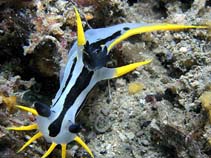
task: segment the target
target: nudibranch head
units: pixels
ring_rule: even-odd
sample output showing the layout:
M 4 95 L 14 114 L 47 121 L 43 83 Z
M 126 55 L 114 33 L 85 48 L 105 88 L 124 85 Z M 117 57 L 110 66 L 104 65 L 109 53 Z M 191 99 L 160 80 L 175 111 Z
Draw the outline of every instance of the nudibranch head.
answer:
M 93 71 L 101 68 L 107 65 L 105 64 L 109 61 L 110 57 L 109 59 L 109 54 L 107 52 L 107 47 L 105 45 L 101 45 L 97 43 L 91 44 L 90 45 L 88 41 L 87 40 L 85 47 L 84 45 L 83 54 L 83 60 L 84 64 L 89 70 L 93 70 Z

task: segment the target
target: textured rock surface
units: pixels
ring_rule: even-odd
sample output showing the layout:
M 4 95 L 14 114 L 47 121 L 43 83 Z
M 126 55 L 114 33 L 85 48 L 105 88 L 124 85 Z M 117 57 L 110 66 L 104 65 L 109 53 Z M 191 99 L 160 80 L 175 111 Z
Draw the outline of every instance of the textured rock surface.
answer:
M 209 140 L 211 133 L 209 118 L 206 111 L 201 105 L 199 98 L 204 92 L 210 90 L 211 76 L 211 45 L 209 32 L 204 30 L 189 30 L 178 32 L 155 32 L 133 37 L 121 43 L 112 52 L 114 65 L 122 65 L 136 61 L 153 58 L 153 62 L 121 78 L 110 81 L 111 98 L 109 98 L 107 82 L 102 82 L 93 90 L 84 108 L 79 115 L 78 120 L 84 128 L 80 135 L 88 144 L 97 158 L 132 158 L 146 157 L 151 158 L 160 158 L 177 157 L 181 158 L 194 157 L 201 157 L 206 158 L 211 156 L 211 151 Z M 15 95 L 20 103 L 31 106 L 33 101 L 38 100 L 49 104 L 58 87 L 59 69 L 65 65 L 67 54 L 76 36 L 75 16 L 73 10 L 73 2 L 60 0 L 49 0 L 19 1 L 19 5 L 11 1 L 0 0 L 0 65 L 0 87 L 1 95 L 11 96 Z M 81 0 L 74 3 L 79 9 L 85 28 L 92 27 L 103 27 L 124 22 L 144 22 L 158 23 L 163 22 L 196 25 L 210 23 L 211 14 L 210 1 L 200 0 L 185 1 L 181 0 L 145 0 L 141 1 L 99 0 Z M 28 157 L 39 158 L 49 146 L 44 139 L 40 139 L 21 153 L 15 153 L 18 149 L 29 137 L 34 132 L 8 132 L 4 128 L 11 125 L 22 125 L 30 123 L 34 118 L 21 111 L 8 112 L 5 106 L 1 103 L 0 110 L 0 143 L 1 149 L 0 154 L 4 157 Z M 72 156 L 79 157 L 86 156 L 84 150 L 74 144 L 70 144 L 67 153 L 68 157 Z M 131 83 L 138 83 L 143 85 L 143 89 L 129 96 L 128 87 Z M 60 157 L 60 149 L 54 151 L 51 157 Z

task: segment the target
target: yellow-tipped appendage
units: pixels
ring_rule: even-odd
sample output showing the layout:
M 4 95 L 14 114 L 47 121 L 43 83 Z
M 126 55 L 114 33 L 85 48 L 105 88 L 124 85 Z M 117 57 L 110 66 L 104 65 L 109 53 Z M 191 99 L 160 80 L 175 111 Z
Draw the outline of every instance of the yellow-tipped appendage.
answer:
M 22 110 L 27 111 L 37 116 L 38 116 L 38 114 L 36 110 L 32 108 L 27 107 L 19 105 L 16 105 L 14 106 Z
M 5 128 L 8 130 L 13 130 L 20 131 L 24 131 L 31 130 L 38 129 L 38 125 L 36 124 L 31 124 L 33 125 L 23 126 L 17 127 L 13 126 L 15 127 L 11 127 Z
M 61 156 L 62 158 L 66 158 L 66 150 L 67 144 L 61 144 L 62 151 Z
M 119 77 L 126 74 L 131 71 L 132 71 L 138 67 L 141 66 L 148 64 L 153 60 L 151 59 L 149 60 L 145 60 L 147 61 L 133 63 L 125 66 L 120 66 L 122 67 L 115 68 L 114 78 L 117 77 Z
M 108 52 L 117 44 L 131 36 L 143 33 L 149 32 L 163 30 L 161 31 L 169 30 L 173 30 L 190 29 L 205 29 L 209 27 L 207 26 L 195 26 L 187 25 L 171 24 L 154 24 L 156 25 L 144 26 L 143 26 L 129 30 L 127 31 L 111 43 L 108 48 Z
M 86 42 L 85 35 L 83 28 L 82 22 L 80 16 L 76 7 L 74 7 L 76 16 L 77 30 L 77 36 L 78 46 L 82 46 L 85 45 Z
M 5 128 L 8 130 L 13 130 L 22 131 L 38 129 L 38 125 L 36 124 L 32 124 L 32 125 L 16 127 L 11 127 Z M 18 153 L 22 151 L 34 141 L 43 136 L 44 135 L 40 132 L 39 132 L 36 134 L 27 141 L 18 151 Z M 89 153 L 92 158 L 94 158 L 94 156 L 88 146 L 82 141 L 80 137 L 76 136 L 74 139 L 74 141 L 76 141 L 78 143 Z M 27 107 L 20 105 L 16 105 L 16 107 L 20 109 L 31 113 L 37 116 L 38 114 L 36 110 L 32 108 Z M 57 145 L 57 144 L 53 142 L 49 148 L 42 157 L 43 158 L 45 158 L 54 150 Z M 61 144 L 62 152 L 61 151 L 61 156 L 62 158 L 66 158 L 66 152 L 67 144 Z
M 41 158 L 46 158 L 54 149 L 57 145 L 57 144 L 53 142 L 49 148 L 46 152 Z
M 89 148 L 83 141 L 80 137 L 76 136 L 74 139 L 74 141 L 75 141 L 81 145 L 90 155 L 92 158 L 94 158 L 94 156 L 90 149 Z
M 25 143 L 18 151 L 18 153 L 22 151 L 23 150 L 34 141 L 39 138 L 42 137 L 43 134 L 40 132 L 39 132 L 36 134 Z

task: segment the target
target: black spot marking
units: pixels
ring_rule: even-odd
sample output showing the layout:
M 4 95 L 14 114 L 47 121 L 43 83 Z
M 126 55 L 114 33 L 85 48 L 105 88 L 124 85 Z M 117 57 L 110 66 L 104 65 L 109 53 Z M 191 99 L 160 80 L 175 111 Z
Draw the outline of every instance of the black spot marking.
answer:
M 35 102 L 34 104 L 35 108 L 39 115 L 45 117 L 49 117 L 51 113 L 50 108 L 49 106 L 39 102 Z
M 81 125 L 77 124 L 72 124 L 71 126 L 70 124 L 69 131 L 72 133 L 76 133 L 80 132 L 82 128 Z
M 128 2 L 129 6 L 132 6 L 133 4 L 138 2 L 138 0 L 127 0 L 127 4 Z
M 130 29 L 129 27 L 124 27 L 123 29 L 126 31 Z

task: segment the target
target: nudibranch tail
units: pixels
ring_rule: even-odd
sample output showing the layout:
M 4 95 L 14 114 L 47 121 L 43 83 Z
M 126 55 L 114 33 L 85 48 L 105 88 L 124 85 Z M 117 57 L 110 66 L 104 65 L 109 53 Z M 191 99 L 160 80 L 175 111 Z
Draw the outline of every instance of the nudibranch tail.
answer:
M 83 28 L 82 22 L 80 16 L 76 7 L 74 7 L 76 16 L 77 30 L 77 36 L 78 46 L 82 46 L 86 44 L 85 34 Z
M 36 110 L 32 108 L 27 107 L 20 105 L 16 105 L 14 106 L 22 110 L 27 111 L 37 116 L 38 116 L 38 114 Z
M 122 75 L 126 74 L 131 71 L 132 71 L 137 68 L 144 65 L 149 64 L 152 60 L 151 58 L 150 60 L 146 60 L 142 62 L 138 62 L 123 66 L 115 68 L 115 70 L 113 78 L 122 76 Z
M 22 126 L 18 127 L 15 126 L 6 128 L 8 130 L 24 131 L 38 129 L 38 125 L 34 123 L 34 124 L 26 126 Z M 33 142 L 39 138 L 43 136 L 44 135 L 40 132 L 39 132 L 32 137 L 17 151 L 18 153 L 22 151 Z M 76 136 L 74 139 L 74 141 L 75 141 L 81 145 L 87 152 L 93 158 L 95 157 L 89 148 L 82 140 L 80 137 Z M 20 105 L 16 105 L 16 107 L 20 109 L 25 111 L 30 112 L 35 115 L 39 115 L 36 109 L 31 108 Z M 42 158 L 46 158 L 55 148 L 58 144 L 57 145 L 54 141 L 49 148 L 42 157 Z M 66 158 L 66 152 L 67 144 L 63 143 L 62 145 L 61 143 L 61 150 L 62 148 L 61 156 L 62 158 Z
M 46 152 L 41 158 L 46 158 L 54 149 L 57 145 L 57 144 L 53 142 L 49 148 Z
M 24 131 L 31 130 L 38 129 L 38 125 L 36 124 L 31 124 L 33 125 L 23 126 L 17 127 L 13 126 L 15 127 L 11 127 L 5 128 L 8 130 L 13 130 L 20 131 Z
M 18 153 L 22 151 L 23 150 L 34 141 L 39 138 L 43 136 L 44 135 L 40 132 L 39 132 L 36 134 L 27 141 L 18 151 Z
M 154 24 L 156 25 L 143 26 L 131 29 L 127 31 L 119 37 L 112 42 L 109 46 L 108 48 L 108 52 L 117 44 L 130 37 L 134 35 L 135 35 L 148 32 L 157 31 L 175 30 L 188 29 L 205 29 L 209 27 L 207 26 L 195 26 L 187 25 L 171 24 Z
M 89 148 L 82 140 L 80 137 L 76 136 L 74 139 L 74 141 L 75 141 L 81 145 L 89 154 L 92 158 L 94 158 L 94 156 L 90 149 Z

